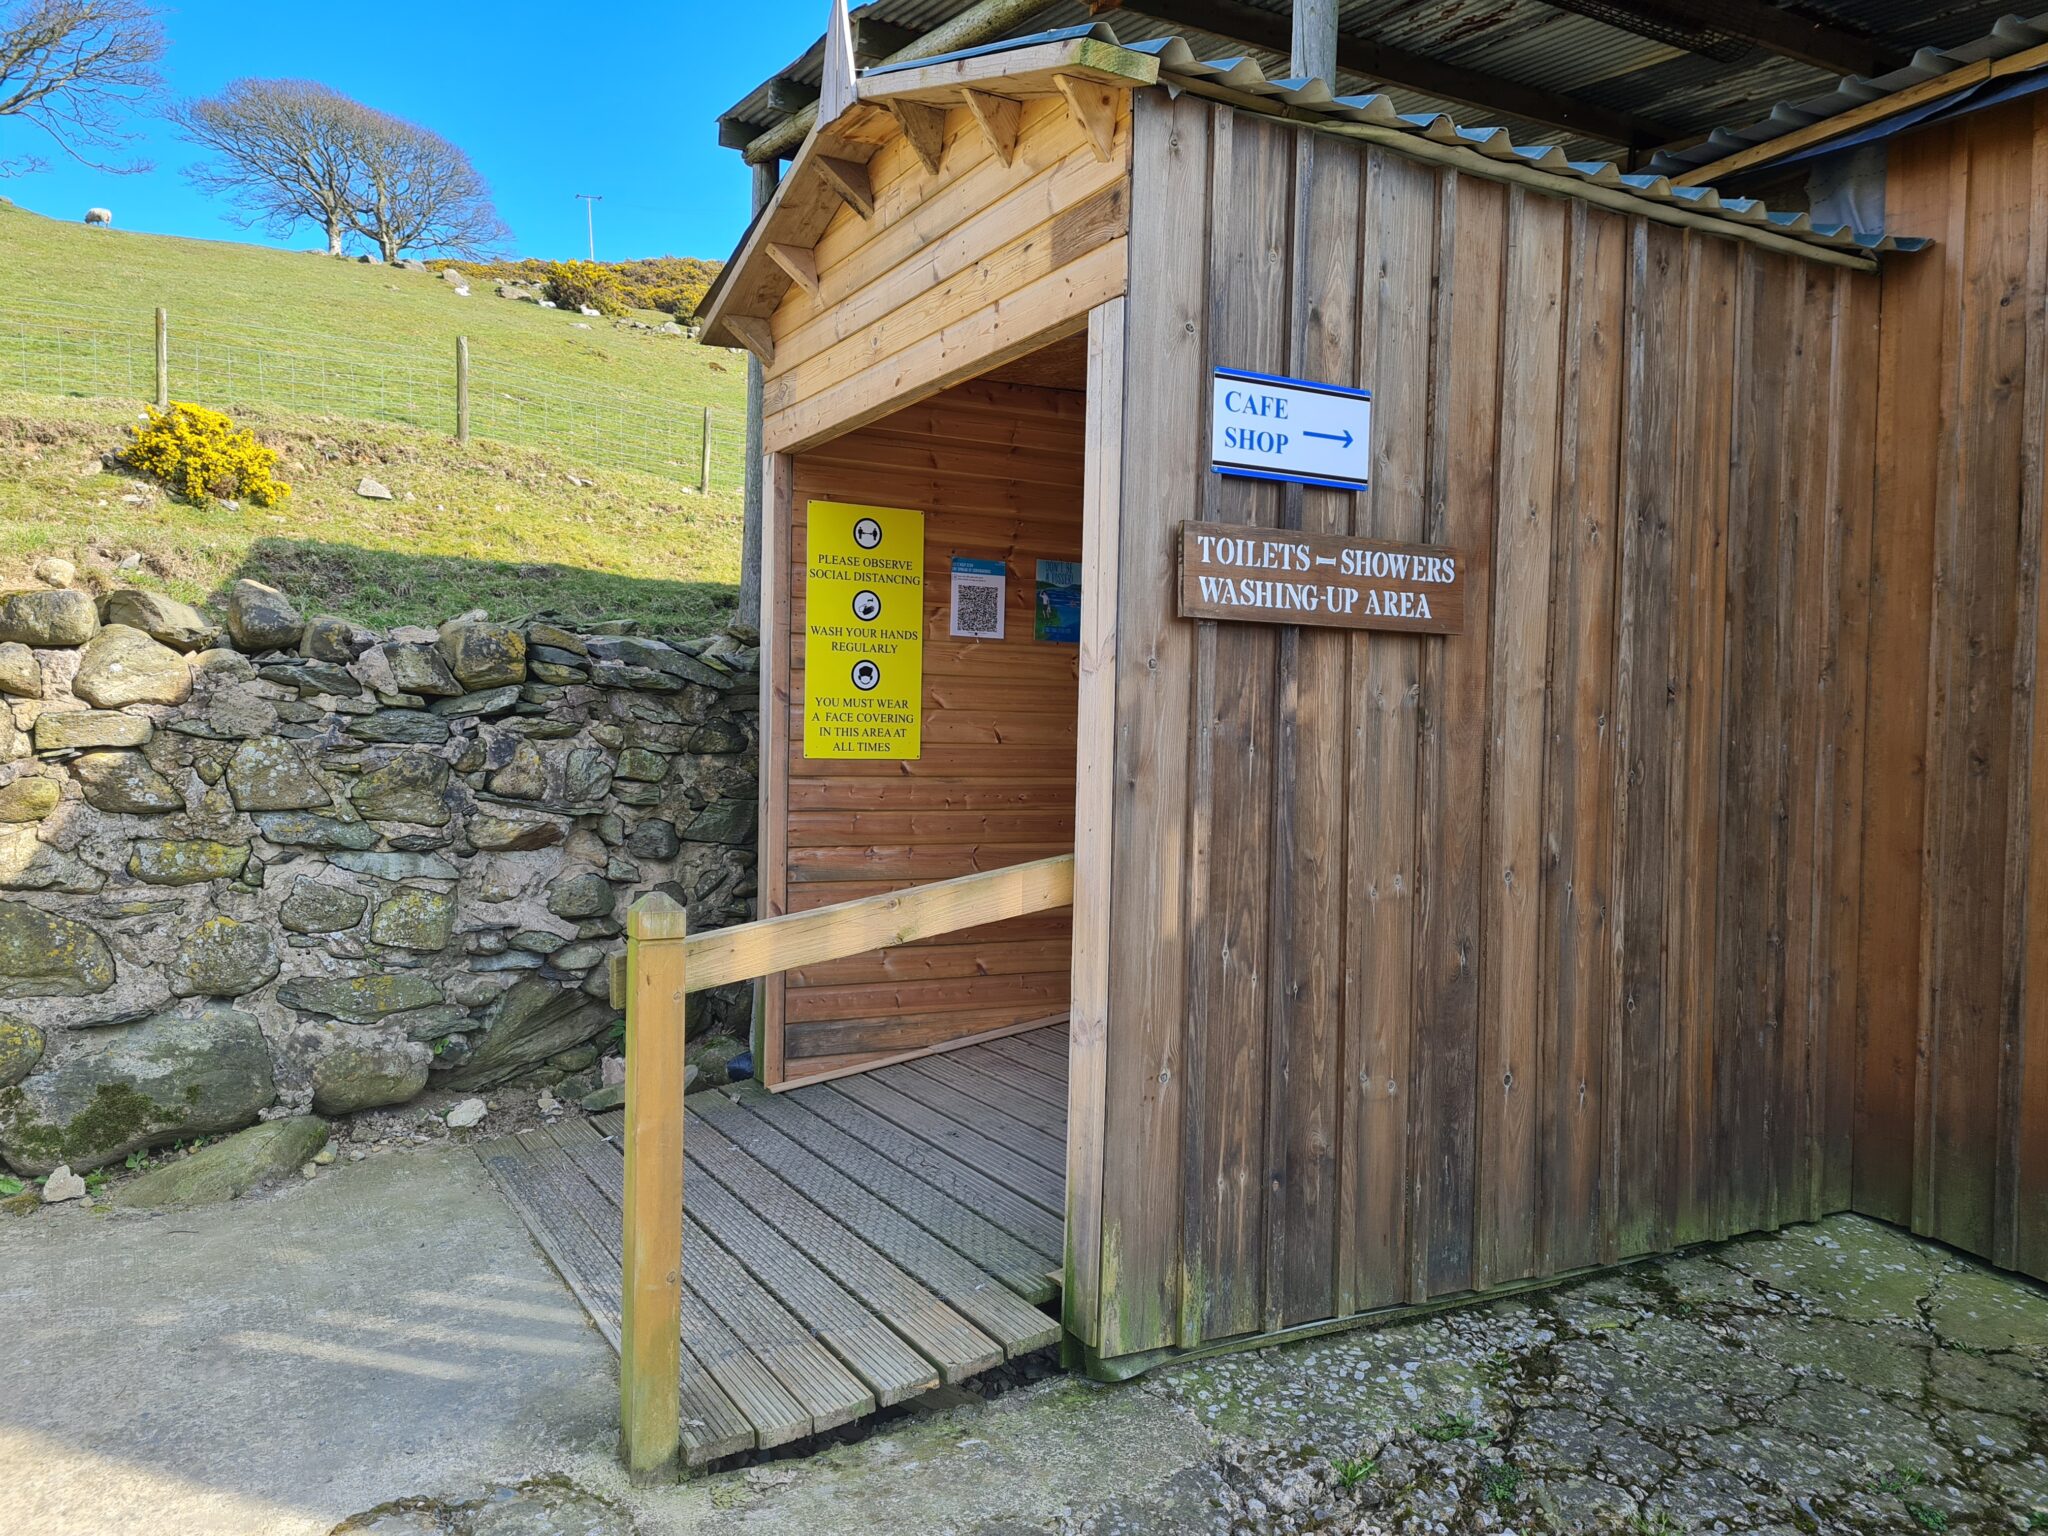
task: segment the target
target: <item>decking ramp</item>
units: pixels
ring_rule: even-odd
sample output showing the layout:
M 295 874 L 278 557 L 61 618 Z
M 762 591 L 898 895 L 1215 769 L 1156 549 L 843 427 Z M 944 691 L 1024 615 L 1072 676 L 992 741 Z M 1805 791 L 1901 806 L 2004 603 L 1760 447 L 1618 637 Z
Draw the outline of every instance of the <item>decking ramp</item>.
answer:
M 682 1417 L 685 1461 L 692 1466 L 816 1434 L 1057 1341 L 1060 1328 L 1049 1311 L 1062 1261 L 1067 1037 L 1063 1025 L 772 1095 L 747 1086 L 700 1092 L 686 1099 Z M 478 1154 L 601 1331 L 618 1349 L 621 1300 L 622 1115 L 579 1116 L 480 1145 Z

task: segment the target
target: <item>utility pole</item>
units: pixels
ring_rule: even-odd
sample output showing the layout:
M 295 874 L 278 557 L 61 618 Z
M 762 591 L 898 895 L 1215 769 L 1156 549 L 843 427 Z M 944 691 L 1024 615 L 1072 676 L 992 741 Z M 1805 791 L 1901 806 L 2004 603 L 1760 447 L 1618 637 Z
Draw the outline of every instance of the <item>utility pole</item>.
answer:
M 587 226 L 589 249 L 589 259 L 595 263 L 594 226 L 594 202 L 602 200 L 602 195 L 582 194 L 574 194 L 577 198 L 586 202 Z

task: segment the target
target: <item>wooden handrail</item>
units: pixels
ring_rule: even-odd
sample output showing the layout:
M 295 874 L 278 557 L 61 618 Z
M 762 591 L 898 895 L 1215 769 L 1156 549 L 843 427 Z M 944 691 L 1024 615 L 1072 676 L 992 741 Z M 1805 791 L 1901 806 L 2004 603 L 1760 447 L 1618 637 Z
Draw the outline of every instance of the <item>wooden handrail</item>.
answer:
M 1074 858 L 1068 854 L 689 936 L 684 909 L 664 894 L 644 896 L 629 909 L 626 955 L 614 958 L 610 973 L 612 996 L 624 1000 L 626 1016 L 625 1166 L 621 1343 L 621 1455 L 631 1477 L 640 1482 L 672 1474 L 680 1444 L 680 1400 L 684 1114 L 684 999 L 687 993 L 1069 905 L 1073 896 Z

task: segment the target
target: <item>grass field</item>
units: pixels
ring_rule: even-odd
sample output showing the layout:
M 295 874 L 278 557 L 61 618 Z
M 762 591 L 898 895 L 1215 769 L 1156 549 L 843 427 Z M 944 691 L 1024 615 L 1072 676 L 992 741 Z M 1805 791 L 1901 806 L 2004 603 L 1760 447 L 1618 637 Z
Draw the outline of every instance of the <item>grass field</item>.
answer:
M 655 394 L 676 401 L 680 410 L 709 405 L 731 423 L 744 419 L 744 355 L 672 336 L 614 329 L 608 321 L 575 330 L 577 316 L 496 298 L 479 282 L 466 300 L 435 275 L 247 245 L 89 228 L 30 213 L 0 200 L 0 335 L 34 318 L 38 304 L 131 316 L 135 335 L 147 342 L 156 305 L 170 309 L 174 338 L 203 338 L 210 333 L 253 326 L 324 345 L 398 349 L 440 370 L 448 364 L 457 334 L 468 334 L 475 365 L 547 376 L 567 388 Z M 5 349 L 0 347 L 0 386 L 21 387 L 22 379 L 6 375 Z M 659 322 L 670 317 L 651 313 L 638 318 Z
M 741 528 L 737 451 L 715 460 L 711 495 L 694 495 L 696 427 L 707 404 L 736 436 L 744 417 L 745 364 L 740 355 L 674 336 L 634 331 L 492 296 L 481 282 L 467 299 L 430 274 L 244 245 L 83 228 L 28 213 L 0 200 L 0 586 L 20 585 L 42 554 L 66 555 L 99 584 L 134 582 L 203 603 L 245 573 L 366 623 L 433 622 L 475 606 L 503 616 L 549 610 L 584 618 L 638 618 L 677 631 L 722 623 L 736 578 Z M 121 448 L 152 376 L 151 313 L 160 303 L 172 313 L 172 397 L 228 410 L 283 454 L 294 497 L 275 511 L 184 506 L 97 464 Z M 667 474 L 612 468 L 589 442 L 590 423 L 532 414 L 490 440 L 513 377 L 566 397 L 605 398 L 626 390 L 687 427 L 687 465 Z M 470 337 L 478 439 L 465 447 L 453 442 L 452 358 L 456 336 Z M 286 389 L 284 364 L 343 351 L 363 361 L 343 389 Z M 124 372 L 79 356 L 80 316 L 107 317 L 135 355 Z M 612 436 L 648 431 L 646 412 L 623 411 L 601 423 Z M 401 498 L 385 504 L 355 495 L 367 473 Z M 252 346 L 272 364 L 267 377 L 248 361 Z M 52 352 L 51 335 L 69 336 L 70 352 Z
M 464 448 L 437 434 L 353 420 L 253 412 L 245 421 L 280 454 L 293 495 L 281 509 L 191 507 L 100 463 L 121 449 L 138 408 L 125 402 L 57 399 L 0 388 L 0 588 L 25 585 L 36 560 L 51 553 L 72 559 L 94 586 L 137 585 L 210 605 L 237 576 L 254 576 L 292 593 L 310 611 L 338 612 L 367 624 L 432 623 L 476 607 L 502 618 L 548 611 L 582 619 L 640 619 L 658 631 L 703 633 L 726 621 L 737 571 L 742 518 L 737 493 L 696 496 L 661 478 L 590 469 L 535 451 L 479 442 Z M 367 473 L 396 493 L 391 503 L 364 499 L 355 493 Z

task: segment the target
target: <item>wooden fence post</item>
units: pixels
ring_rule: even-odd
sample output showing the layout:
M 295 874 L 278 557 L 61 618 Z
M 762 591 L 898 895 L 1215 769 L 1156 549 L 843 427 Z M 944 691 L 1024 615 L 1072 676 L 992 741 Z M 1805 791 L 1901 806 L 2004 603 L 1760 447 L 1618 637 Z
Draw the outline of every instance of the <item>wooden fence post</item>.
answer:
M 168 309 L 159 305 L 155 311 L 155 383 L 156 405 L 159 410 L 167 410 L 169 402 Z
M 470 404 L 469 351 L 467 335 L 459 335 L 456 340 L 456 441 L 466 444 L 470 439 Z
M 625 1177 L 621 1346 L 621 1454 L 630 1476 L 639 1483 L 674 1475 L 679 1442 L 684 1124 L 683 1096 L 686 911 L 670 898 L 656 892 L 636 901 L 628 915 L 626 1015 Z
M 699 494 L 708 494 L 711 466 L 711 449 L 712 409 L 706 405 L 703 409 L 702 420 L 700 474 Z

